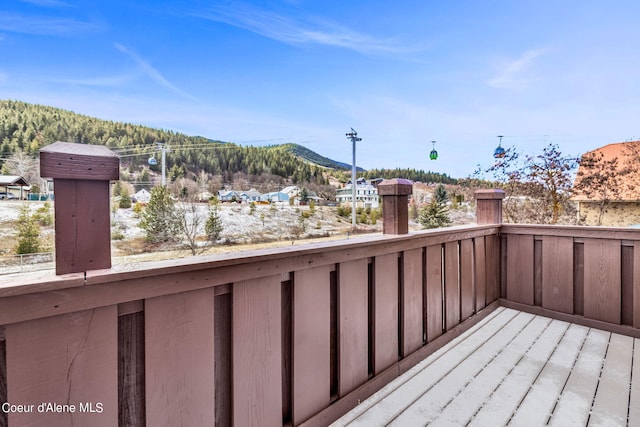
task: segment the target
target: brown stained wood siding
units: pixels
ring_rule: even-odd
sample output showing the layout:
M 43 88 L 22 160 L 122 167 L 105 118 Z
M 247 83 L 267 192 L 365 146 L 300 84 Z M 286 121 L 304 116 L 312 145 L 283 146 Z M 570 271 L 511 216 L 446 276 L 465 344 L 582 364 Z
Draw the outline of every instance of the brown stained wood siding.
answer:
M 442 335 L 443 329 L 443 304 L 442 281 L 442 245 L 428 246 L 426 250 L 426 290 L 427 310 L 426 314 L 427 322 L 427 341 L 429 342 Z
M 147 425 L 199 425 L 205 421 L 212 423 L 215 418 L 215 388 L 214 377 L 215 373 L 214 346 L 214 292 L 212 288 L 145 300 L 145 371 L 147 404 L 146 409 Z
M 329 405 L 330 401 L 330 274 L 328 266 L 295 272 L 293 284 L 293 377 L 292 381 L 293 425 L 299 424 Z
M 475 303 L 473 273 L 474 268 L 473 245 L 473 241 L 470 239 L 460 241 L 460 281 L 461 303 L 461 320 L 465 320 L 471 316 L 475 311 Z
M 600 320 L 620 325 L 621 319 L 621 253 L 619 240 L 585 239 L 584 246 L 584 316 L 593 319 Z
M 118 415 L 118 426 L 141 426 L 146 424 L 145 409 L 145 343 L 144 312 L 136 312 L 118 316 L 118 400 L 119 404 Z
M 224 427 L 232 425 L 232 396 L 233 392 L 232 379 L 232 297 L 231 293 L 220 294 L 215 296 L 214 309 L 214 350 L 215 364 L 214 368 L 215 408 L 215 427 Z
M 245 426 L 256 425 L 274 426 L 282 424 L 281 315 L 281 275 L 273 275 L 257 280 L 250 280 L 234 283 L 233 288 L 233 415 L 234 425 L 241 425 Z
M 490 236 L 485 236 L 486 254 L 486 286 L 485 290 L 486 294 L 486 304 L 489 304 L 500 298 L 501 268 L 501 262 L 500 237 L 497 235 L 492 235 Z
M 11 402 L 30 403 L 53 402 L 74 404 L 78 410 L 73 413 L 34 412 L 30 413 L 9 413 L 8 420 L 10 426 L 31 425 L 35 426 L 70 425 L 113 426 L 118 424 L 117 306 L 111 306 L 13 324 L 5 326 L 6 342 L 6 360 L 8 372 L 7 393 Z M 86 402 L 103 403 L 104 412 L 100 413 L 80 412 L 79 405 Z
M 422 259 L 422 249 L 419 248 L 404 252 L 402 257 L 404 278 L 402 282 L 403 285 L 402 300 L 403 308 L 403 325 L 402 329 L 403 333 L 402 341 L 403 345 L 403 356 L 410 354 L 423 345 L 423 318 Z
M 7 392 L 7 386 L 6 347 L 5 342 L 2 338 L 0 341 L 0 404 L 8 401 Z M 8 419 L 7 415 L 4 411 L 0 411 L 0 427 L 8 427 Z M 0 334 L 2 331 L 2 327 L 0 327 Z
M 574 308 L 574 270 L 572 267 L 574 260 L 574 245 L 573 238 L 567 237 L 543 236 L 542 243 L 542 306 L 548 309 L 573 314 Z
M 376 257 L 374 265 L 374 338 L 373 342 L 374 350 L 374 375 L 380 374 L 398 360 L 398 324 L 399 320 L 398 313 L 398 254 L 393 253 Z M 422 259 L 419 263 L 422 267 Z
M 487 267 L 486 256 L 485 241 L 485 237 L 479 237 L 474 239 L 474 257 L 475 263 L 474 267 L 475 287 L 475 295 L 476 299 L 475 303 L 477 312 L 486 306 L 486 279 L 487 275 L 486 271 Z
M 338 264 L 338 335 L 339 347 L 338 351 L 339 375 L 338 393 L 340 398 L 366 382 L 368 375 L 368 298 L 367 293 L 368 289 L 367 276 L 368 263 L 367 258 Z
M 534 305 L 534 243 L 533 236 L 529 235 L 510 235 L 507 236 L 507 299 L 513 301 L 530 305 Z
M 449 330 L 459 324 L 460 320 L 460 294 L 459 271 L 459 253 L 458 242 L 450 242 L 445 244 L 444 253 L 444 261 L 445 273 L 444 278 L 445 300 L 445 329 Z

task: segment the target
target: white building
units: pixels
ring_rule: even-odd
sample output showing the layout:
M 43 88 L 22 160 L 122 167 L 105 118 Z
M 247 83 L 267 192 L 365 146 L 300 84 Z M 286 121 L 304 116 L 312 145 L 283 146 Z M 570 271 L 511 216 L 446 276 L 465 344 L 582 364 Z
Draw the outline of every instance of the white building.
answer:
M 371 208 L 379 208 L 379 196 L 376 188 L 364 178 L 358 178 L 356 181 L 356 207 Z M 336 190 L 336 199 L 337 203 L 348 206 L 351 206 L 352 198 L 352 185 L 350 179 L 345 186 Z

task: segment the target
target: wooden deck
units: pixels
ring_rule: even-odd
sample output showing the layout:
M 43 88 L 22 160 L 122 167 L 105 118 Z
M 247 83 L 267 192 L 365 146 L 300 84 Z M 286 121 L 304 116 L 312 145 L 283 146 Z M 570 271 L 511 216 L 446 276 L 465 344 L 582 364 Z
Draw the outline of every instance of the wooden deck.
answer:
M 498 308 L 490 316 L 389 384 L 336 422 L 332 426 L 416 426 L 420 425 L 439 426 L 538 426 L 543 425 L 566 426 L 640 426 L 640 340 L 629 337 L 504 308 Z

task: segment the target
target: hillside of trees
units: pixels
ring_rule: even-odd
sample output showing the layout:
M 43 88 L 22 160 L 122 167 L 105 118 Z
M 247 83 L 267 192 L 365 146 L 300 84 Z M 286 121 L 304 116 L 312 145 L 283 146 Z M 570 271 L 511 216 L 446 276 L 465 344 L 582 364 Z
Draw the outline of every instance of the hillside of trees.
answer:
M 200 179 L 204 176 L 216 177 L 221 184 L 237 182 L 238 177 L 249 183 L 271 182 L 272 187 L 286 183 L 324 186 L 328 184 L 327 170 L 339 172 L 350 168 L 349 164 L 333 161 L 297 144 L 285 144 L 266 147 L 245 146 L 133 124 L 103 120 L 53 107 L 33 104 L 12 100 L 0 100 L 0 166 L 13 155 L 18 153 L 36 157 L 41 148 L 56 141 L 103 145 L 107 146 L 120 156 L 122 167 L 128 169 L 132 181 L 149 176 L 149 170 L 158 173 L 160 169 L 160 155 L 156 142 L 165 143 L 171 150 L 166 159 L 169 179 L 173 181 L 180 178 Z M 447 183 L 453 181 L 448 176 L 410 169 L 385 169 L 364 172 L 367 178 L 404 178 L 426 182 L 438 182 Z M 156 158 L 156 165 L 147 164 L 150 157 Z

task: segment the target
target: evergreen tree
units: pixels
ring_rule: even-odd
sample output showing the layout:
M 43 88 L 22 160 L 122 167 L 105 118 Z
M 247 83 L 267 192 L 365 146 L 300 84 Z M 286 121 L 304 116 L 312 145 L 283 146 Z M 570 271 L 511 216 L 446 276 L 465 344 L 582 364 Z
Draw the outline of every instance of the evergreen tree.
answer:
M 141 216 L 140 227 L 146 231 L 145 240 L 151 243 L 159 243 L 174 240 L 179 227 L 179 222 L 174 203 L 167 188 L 162 186 L 157 186 L 152 189 L 149 203 Z
M 31 214 L 30 209 L 28 205 L 23 205 L 20 209 L 18 221 L 16 226 L 17 232 L 17 243 L 15 250 L 17 254 L 27 254 L 40 252 L 42 247 L 42 242 L 40 236 L 40 227 L 36 216 Z
M 448 201 L 449 197 L 444 185 L 440 184 L 438 184 L 435 189 L 434 194 L 434 199 L 435 199 L 437 203 L 444 204 Z
M 208 239 L 214 242 L 219 239 L 223 229 L 221 218 L 217 208 L 217 204 L 213 204 L 215 205 L 209 207 L 208 217 L 205 226 L 205 231 Z
M 451 222 L 446 205 L 436 202 L 435 196 L 430 203 L 421 208 L 418 221 L 424 228 L 436 228 L 448 226 Z

